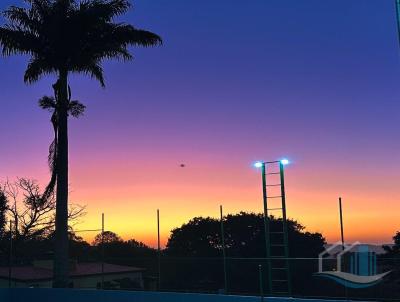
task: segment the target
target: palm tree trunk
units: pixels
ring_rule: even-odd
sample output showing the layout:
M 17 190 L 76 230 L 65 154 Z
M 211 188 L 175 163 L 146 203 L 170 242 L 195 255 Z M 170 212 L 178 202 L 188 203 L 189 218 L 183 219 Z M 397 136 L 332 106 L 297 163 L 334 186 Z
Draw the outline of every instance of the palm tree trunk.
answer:
M 60 70 L 58 85 L 58 98 L 57 102 L 58 108 L 58 141 L 56 155 L 57 155 L 56 164 L 57 173 L 56 210 L 55 235 L 55 249 L 54 268 L 53 272 L 54 276 L 54 280 L 53 287 L 63 288 L 68 287 L 69 264 L 68 251 L 68 112 L 68 73 Z

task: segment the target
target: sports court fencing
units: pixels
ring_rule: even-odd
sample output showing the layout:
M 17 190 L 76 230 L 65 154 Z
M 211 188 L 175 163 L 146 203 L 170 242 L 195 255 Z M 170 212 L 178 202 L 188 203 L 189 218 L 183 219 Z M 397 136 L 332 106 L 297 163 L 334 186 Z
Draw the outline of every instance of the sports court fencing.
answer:
M 75 230 L 75 236 L 95 237 L 95 242 L 90 244 L 76 237 L 70 239 L 71 271 L 71 287 L 113 290 L 140 290 L 174 292 L 213 293 L 242 295 L 310 297 L 383 300 L 400 300 L 400 257 L 389 258 L 384 255 L 378 255 L 368 252 L 365 259 L 351 254 L 341 260 L 342 270 L 350 273 L 356 279 L 374 278 L 380 274 L 390 272 L 371 284 L 352 282 L 326 275 L 322 276 L 319 272 L 334 272 L 338 269 L 337 260 L 334 255 L 321 258 L 286 258 L 279 261 L 288 261 L 290 274 L 278 271 L 272 280 L 269 269 L 277 259 L 267 258 L 240 258 L 230 257 L 221 251 L 221 255 L 216 257 L 178 257 L 170 255 L 164 250 L 149 250 L 141 254 L 137 248 L 133 254 L 131 249 L 122 249 L 117 245 L 109 244 L 107 234 L 103 215 L 101 227 L 84 230 Z M 0 241 L 0 287 L 52 287 L 52 271 L 51 264 L 53 257 L 51 239 L 20 243 L 18 239 L 9 234 Z M 291 285 L 291 293 L 285 293 L 286 284 L 289 280 Z M 367 266 L 362 267 L 363 260 Z M 277 265 L 281 269 L 285 266 Z M 289 275 L 291 280 L 285 279 Z
M 110 255 L 105 251 L 105 255 L 103 259 L 101 251 L 93 251 L 89 254 L 76 258 L 77 263 L 88 263 L 97 264 L 96 282 L 82 283 L 78 286 L 75 277 L 71 278 L 71 286 L 112 290 L 141 290 L 173 292 L 218 293 L 245 295 L 270 295 L 279 296 L 279 294 L 270 291 L 267 268 L 270 262 L 265 258 L 225 258 L 225 266 L 222 257 L 170 257 L 166 255 L 147 257 L 117 257 Z M 317 275 L 319 258 L 290 258 L 289 265 L 291 271 L 292 297 L 316 297 L 381 300 L 400 300 L 400 259 L 378 259 L 376 274 L 392 271 L 380 281 L 370 287 L 360 288 L 351 288 L 343 285 L 334 280 Z M 8 263 L 8 258 L 3 255 L 1 259 L 0 276 L 1 274 L 0 287 L 51 287 L 51 281 L 31 280 L 22 285 L 13 273 L 22 267 L 32 265 L 34 259 L 14 257 L 12 264 Z M 112 264 L 118 267 L 133 267 L 142 269 L 140 273 L 141 282 L 127 282 L 118 276 L 102 271 L 99 265 L 104 260 L 105 266 Z M 334 270 L 336 265 L 336 259 L 324 259 L 324 271 Z M 9 270 L 11 278 L 7 278 Z M 84 275 L 78 278 L 87 278 Z M 274 291 L 278 292 L 276 286 Z

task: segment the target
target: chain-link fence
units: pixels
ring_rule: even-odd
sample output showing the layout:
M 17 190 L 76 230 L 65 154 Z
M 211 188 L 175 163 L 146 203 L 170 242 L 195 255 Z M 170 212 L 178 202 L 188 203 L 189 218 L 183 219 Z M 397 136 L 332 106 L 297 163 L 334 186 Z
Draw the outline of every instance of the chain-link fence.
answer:
M 340 253 L 324 255 L 326 257 L 280 259 L 281 263 L 277 266 L 276 258 L 243 258 L 223 257 L 223 253 L 218 257 L 178 257 L 170 255 L 167 250 L 159 252 L 133 240 L 124 242 L 113 233 L 107 231 L 100 224 L 100 228 L 85 230 L 76 230 L 70 236 L 70 287 L 112 290 L 137 290 L 250 295 L 341 298 L 352 299 L 391 300 L 400 300 L 400 258 L 390 257 L 384 254 L 378 255 L 369 251 L 358 254 L 350 250 L 339 259 Z M 0 242 L 0 287 L 51 287 L 53 280 L 53 237 L 25 241 L 8 233 Z M 280 272 L 270 273 L 274 265 Z M 81 238 L 94 238 L 89 243 Z M 275 283 L 280 283 L 281 291 L 273 284 Z
M 115 257 L 98 247 L 91 247 L 86 252 L 81 254 L 72 261 L 70 275 L 71 287 L 78 288 L 92 288 L 112 290 L 138 290 L 187 292 L 204 293 L 221 293 L 247 295 L 280 295 L 270 291 L 268 277 L 269 258 L 225 258 L 225 265 L 222 257 L 211 258 L 189 257 L 170 257 L 163 254 L 160 259 L 156 254 L 150 257 L 137 257 L 123 256 Z M 319 259 L 315 258 L 289 259 L 291 290 L 290 296 L 299 297 L 316 297 L 381 300 L 400 300 L 400 259 L 377 259 L 377 267 L 375 276 L 386 272 L 390 272 L 380 280 L 365 285 L 359 284 L 358 286 L 331 276 L 325 276 L 319 273 Z M 10 264 L 8 255 L 1 254 L 0 260 L 0 287 L 51 287 L 52 279 L 51 260 L 45 259 L 41 260 L 15 256 Z M 335 272 L 336 259 L 323 259 L 324 265 L 324 272 Z

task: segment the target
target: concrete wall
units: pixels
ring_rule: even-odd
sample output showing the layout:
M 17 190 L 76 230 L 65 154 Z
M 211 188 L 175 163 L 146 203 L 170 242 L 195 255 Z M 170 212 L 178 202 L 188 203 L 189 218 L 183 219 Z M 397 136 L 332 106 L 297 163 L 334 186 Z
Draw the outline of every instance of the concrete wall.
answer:
M 15 302 L 68 302 L 157 302 L 261 302 L 260 297 L 231 296 L 221 295 L 196 294 L 176 293 L 141 292 L 113 291 L 87 290 L 58 289 L 0 289 L 0 301 Z M 323 302 L 327 301 L 332 302 L 336 300 L 303 299 L 286 298 L 264 298 L 264 302 Z

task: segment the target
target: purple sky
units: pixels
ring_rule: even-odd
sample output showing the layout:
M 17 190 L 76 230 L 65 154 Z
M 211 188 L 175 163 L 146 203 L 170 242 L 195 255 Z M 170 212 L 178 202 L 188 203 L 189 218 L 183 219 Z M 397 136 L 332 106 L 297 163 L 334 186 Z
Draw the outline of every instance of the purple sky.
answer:
M 392 0 L 340 0 L 332 1 L 310 0 L 255 0 L 251 1 L 219 0 L 188 1 L 184 0 L 138 0 L 124 20 L 163 36 L 164 46 L 152 49 L 136 49 L 134 63 L 106 62 L 106 89 L 101 89 L 96 82 L 81 76 L 73 78 L 71 82 L 73 96 L 88 105 L 86 116 L 71 123 L 71 180 L 73 191 L 94 209 L 98 195 L 96 184 L 106 186 L 108 177 L 118 177 L 126 165 L 137 172 L 146 169 L 145 175 L 176 175 L 166 168 L 184 162 L 189 165 L 210 166 L 206 174 L 223 187 L 228 187 L 229 176 L 237 179 L 239 174 L 250 183 L 246 170 L 254 159 L 277 159 L 284 155 L 294 160 L 292 199 L 304 201 L 304 208 L 294 206 L 294 215 L 313 229 L 329 233 L 332 227 L 312 218 L 310 212 L 323 197 L 335 204 L 334 196 L 347 193 L 359 207 L 353 211 L 367 208 L 371 211 L 355 216 L 366 220 L 376 216 L 392 222 L 381 234 L 366 239 L 388 241 L 399 227 L 389 214 L 400 209 L 398 184 L 400 160 L 399 111 L 400 52 L 397 35 L 394 4 Z M 0 177 L 30 176 L 45 181 L 48 174 L 46 163 L 46 149 L 52 137 L 48 114 L 38 108 L 37 101 L 40 96 L 51 93 L 50 87 L 55 78 L 47 78 L 34 85 L 27 86 L 22 81 L 26 57 L 0 58 L 0 128 L 1 132 Z M 158 183 L 139 174 L 125 177 L 129 182 Z M 196 188 L 192 194 L 214 199 L 206 191 Z M 23 1 L 1 0 L 0 9 Z M 174 178 L 170 186 L 179 187 L 179 181 Z M 200 214 L 210 214 L 208 208 L 201 208 Z M 315 189 L 313 196 L 301 194 Z M 125 193 L 131 197 L 136 195 L 134 190 Z M 80 185 L 85 177 L 93 180 Z M 232 211 L 238 210 L 238 201 L 232 207 Z M 112 185 L 120 191 L 121 183 Z

